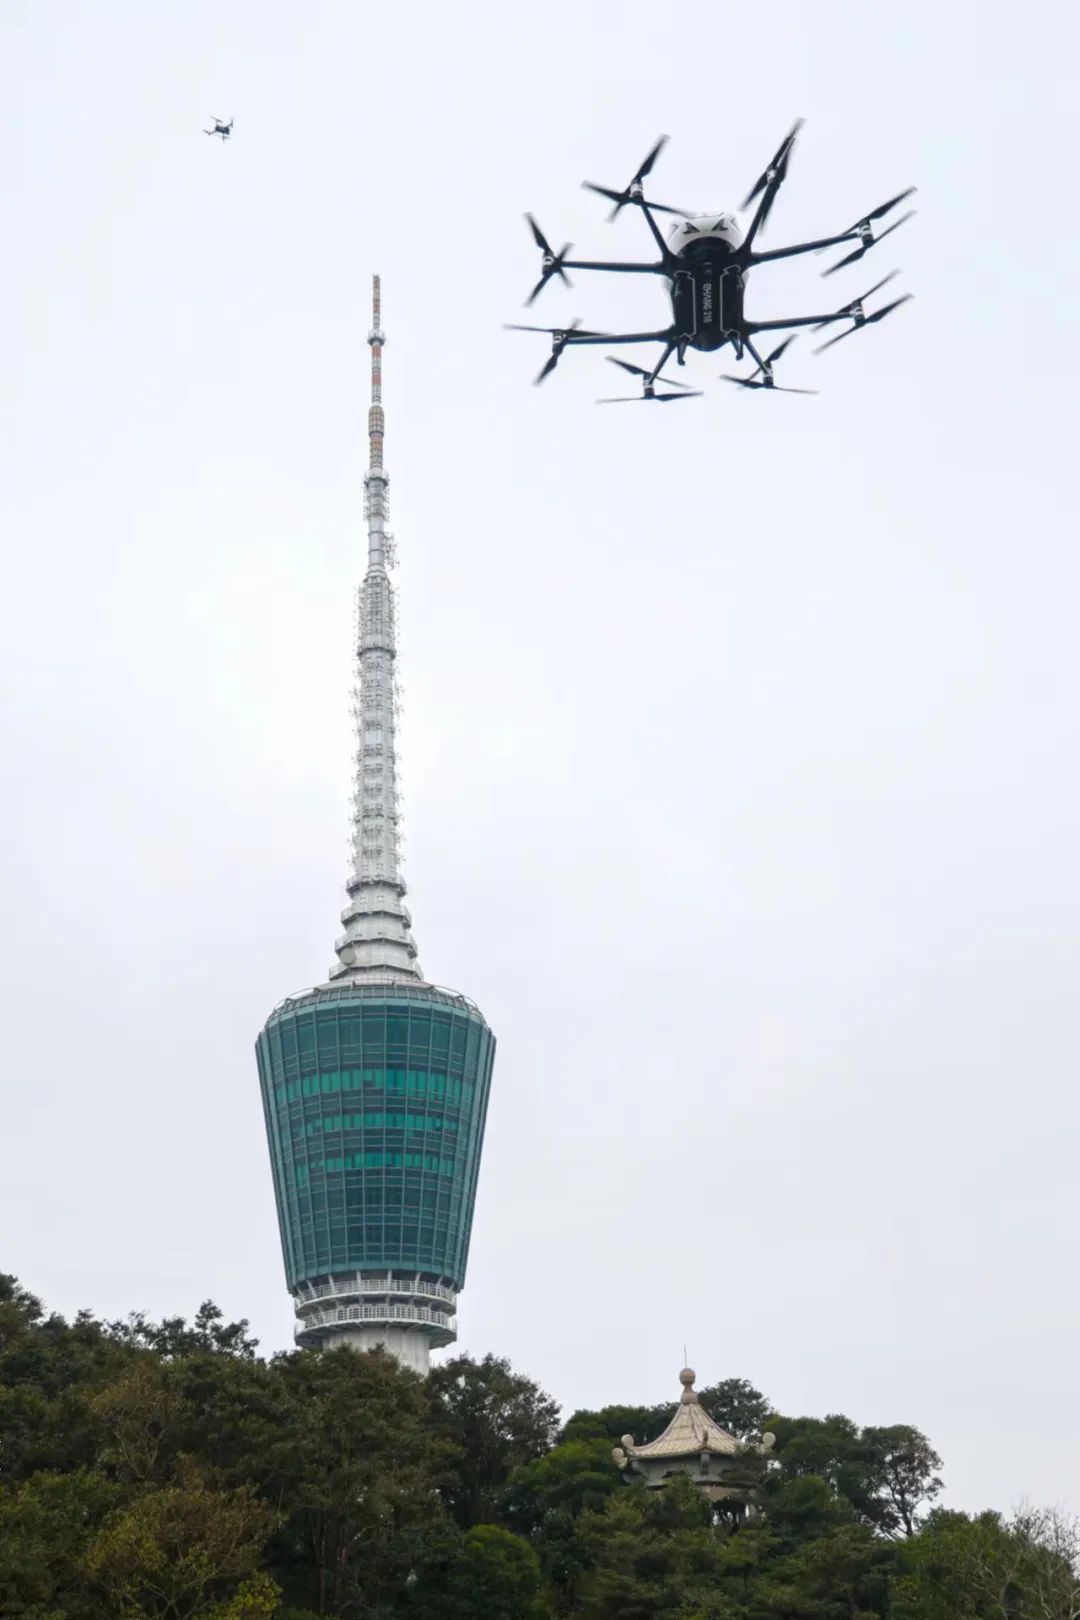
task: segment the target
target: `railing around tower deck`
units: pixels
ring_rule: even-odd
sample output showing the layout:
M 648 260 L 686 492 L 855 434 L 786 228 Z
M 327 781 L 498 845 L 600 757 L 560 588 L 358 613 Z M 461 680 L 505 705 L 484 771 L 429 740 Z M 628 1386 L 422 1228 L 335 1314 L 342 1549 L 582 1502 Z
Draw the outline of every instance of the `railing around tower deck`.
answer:
M 332 1277 L 325 1282 L 315 1283 L 303 1282 L 298 1284 L 294 1297 L 298 1311 L 305 1311 L 308 1305 L 327 1298 L 370 1298 L 385 1294 L 401 1294 L 416 1298 L 428 1298 L 444 1301 L 452 1309 L 456 1306 L 457 1294 L 455 1290 L 442 1284 L 420 1278 L 354 1276 L 348 1277 Z
M 362 999 L 398 999 L 435 1002 L 451 1005 L 484 1021 L 477 1005 L 463 993 L 423 981 L 396 980 L 392 976 L 392 970 L 387 970 L 385 980 L 370 979 L 364 982 L 322 985 L 298 991 L 282 999 L 272 1010 L 271 1017 L 286 1010 L 294 1003 L 314 1001 L 324 1003 Z
M 456 1317 L 421 1306 L 387 1304 L 380 1306 L 364 1305 L 338 1306 L 308 1313 L 295 1324 L 294 1337 L 301 1340 L 316 1332 L 360 1324 L 414 1326 L 426 1331 L 434 1342 L 449 1343 L 456 1337 L 457 1327 Z

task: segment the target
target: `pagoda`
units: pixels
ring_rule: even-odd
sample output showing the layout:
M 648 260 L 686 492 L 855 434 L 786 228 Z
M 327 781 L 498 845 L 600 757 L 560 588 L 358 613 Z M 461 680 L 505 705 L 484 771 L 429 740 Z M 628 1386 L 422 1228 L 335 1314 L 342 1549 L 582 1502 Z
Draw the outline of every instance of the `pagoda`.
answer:
M 628 1434 L 613 1452 L 614 1462 L 628 1483 L 640 1478 L 649 1489 L 663 1488 L 674 1476 L 685 1476 L 715 1503 L 742 1510 L 762 1475 L 764 1461 L 775 1443 L 775 1436 L 768 1432 L 758 1441 L 743 1442 L 717 1424 L 702 1407 L 694 1387 L 696 1373 L 686 1367 L 678 1374 L 683 1388 L 674 1415 L 660 1437 L 638 1446 Z

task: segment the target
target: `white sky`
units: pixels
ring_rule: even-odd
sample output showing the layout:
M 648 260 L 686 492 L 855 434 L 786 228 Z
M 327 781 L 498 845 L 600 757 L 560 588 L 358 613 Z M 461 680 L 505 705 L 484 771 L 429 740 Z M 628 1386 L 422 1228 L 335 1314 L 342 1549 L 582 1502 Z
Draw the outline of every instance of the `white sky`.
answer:
M 8 161 L 0 381 L 6 1030 L 1 1262 L 61 1310 L 190 1312 L 209 1294 L 277 1349 L 291 1338 L 252 1044 L 275 1001 L 325 976 L 344 898 L 352 592 L 361 567 L 370 273 L 384 275 L 389 468 L 399 549 L 409 898 L 426 973 L 478 1000 L 500 1041 L 462 1328 L 462 1347 L 507 1353 L 567 1406 L 675 1397 L 684 1341 L 702 1379 L 750 1376 L 785 1410 L 920 1424 L 945 1455 L 951 1505 L 1007 1507 L 1021 1497 L 1080 1505 L 1077 1276 L 1078 819 L 1075 452 L 1074 7 L 904 4 L 643 5 L 364 7 L 342 3 L 9 3 L 0 31 L 0 129 Z M 754 275 L 748 302 L 759 317 L 834 308 L 899 265 L 917 302 L 817 361 L 804 338 L 785 369 L 820 398 L 749 396 L 713 380 L 722 361 L 690 357 L 709 395 L 677 412 L 595 410 L 616 375 L 598 353 L 571 353 L 541 391 L 530 386 L 546 341 L 504 332 L 538 271 L 522 210 L 587 256 L 645 256 L 641 221 L 609 226 L 580 179 L 623 185 L 659 131 L 671 133 L 653 194 L 689 208 L 735 207 L 798 114 L 808 118 L 766 245 L 837 227 L 914 181 L 920 216 L 859 266 L 822 283 L 816 258 Z M 663 319 L 659 285 L 584 276 L 542 295 L 535 318 L 615 327 Z M 211 113 L 237 118 L 227 147 L 199 133 Z

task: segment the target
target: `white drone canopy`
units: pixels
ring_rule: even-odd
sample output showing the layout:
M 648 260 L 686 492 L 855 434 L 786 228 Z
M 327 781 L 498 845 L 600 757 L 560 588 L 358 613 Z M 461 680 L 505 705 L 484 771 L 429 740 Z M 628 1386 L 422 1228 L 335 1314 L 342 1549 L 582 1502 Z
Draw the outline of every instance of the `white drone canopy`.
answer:
M 693 243 L 710 239 L 720 241 L 731 251 L 742 244 L 743 236 L 733 214 L 723 213 L 688 217 L 674 224 L 668 235 L 668 243 L 673 253 L 680 254 Z

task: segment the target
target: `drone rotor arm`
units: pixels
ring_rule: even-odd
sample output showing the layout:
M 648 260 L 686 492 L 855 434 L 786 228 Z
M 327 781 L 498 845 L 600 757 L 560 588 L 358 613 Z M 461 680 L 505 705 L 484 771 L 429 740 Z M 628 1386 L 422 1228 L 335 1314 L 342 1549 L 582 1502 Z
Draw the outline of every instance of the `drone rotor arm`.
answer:
M 670 328 L 665 330 L 623 334 L 601 334 L 573 332 L 568 335 L 567 341 L 568 345 L 609 343 L 618 344 L 631 344 L 655 342 L 667 343 L 677 341 L 675 332 Z
M 808 253 L 821 251 L 829 247 L 858 239 L 858 232 L 847 232 L 830 237 L 797 244 L 778 249 L 750 253 L 746 260 L 748 266 L 783 259 Z
M 823 326 L 844 318 L 838 311 L 827 315 L 815 315 L 786 319 L 763 321 L 747 323 L 746 330 L 751 334 L 761 331 L 779 331 L 806 326 Z
M 662 262 L 576 261 L 564 260 L 564 267 L 579 270 L 634 274 L 667 274 L 667 266 Z
M 673 256 L 654 218 L 654 209 L 674 214 L 681 214 L 680 210 L 671 209 L 663 205 L 648 203 L 642 199 L 639 205 L 660 254 L 660 269 L 666 272 L 672 264 Z

